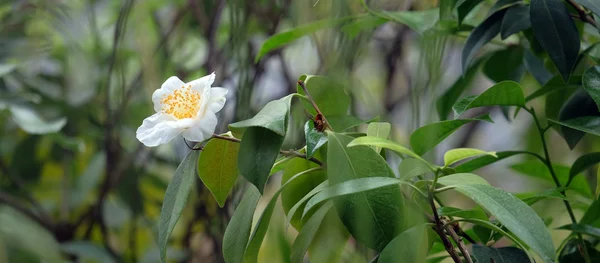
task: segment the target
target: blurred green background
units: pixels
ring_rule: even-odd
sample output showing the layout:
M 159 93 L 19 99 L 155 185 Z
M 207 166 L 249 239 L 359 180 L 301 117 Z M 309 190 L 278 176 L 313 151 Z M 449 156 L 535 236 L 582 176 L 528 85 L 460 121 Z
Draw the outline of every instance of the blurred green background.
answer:
M 153 113 L 151 94 L 171 75 L 189 81 L 216 71 L 215 85 L 229 88 L 227 105 L 220 114 L 217 132 L 226 132 L 228 123 L 253 116 L 267 102 L 296 91 L 296 78 L 303 74 L 322 74 L 344 79 L 352 99 L 352 113 L 365 120 L 377 116 L 393 124 L 393 140 L 406 144 L 408 134 L 419 126 L 436 120 L 435 99 L 460 76 L 460 54 L 466 35 L 444 36 L 421 36 L 406 26 L 390 23 L 354 30 L 352 26 L 325 29 L 268 54 L 259 61 L 254 59 L 263 41 L 275 33 L 313 21 L 364 13 L 359 0 L 13 0 L 0 3 L 0 262 L 70 262 L 160 262 L 156 239 L 156 224 L 167 184 L 180 161 L 189 150 L 181 136 L 158 148 L 146 148 L 135 139 L 135 131 L 145 117 Z M 174 262 L 222 262 L 221 244 L 225 228 L 240 197 L 235 190 L 224 208 L 220 208 L 198 179 L 197 186 L 171 238 L 168 258 Z M 541 148 L 530 119 L 522 114 L 509 123 L 498 109 L 483 109 L 471 115 L 490 111 L 497 124 L 476 122 L 454 134 L 427 157 L 438 161 L 446 150 L 455 147 L 470 147 L 493 151 L 528 149 L 537 153 Z M 259 258 L 259 262 L 287 262 L 290 244 L 296 234 L 292 227 L 286 234 L 285 217 L 279 205 Z M 542 182 L 518 176 L 509 164 L 520 161 L 516 158 L 489 167 L 479 172 L 494 185 L 515 193 L 546 189 Z M 572 152 L 554 132 L 549 140 L 555 162 L 571 163 L 579 153 L 598 147 L 596 142 L 582 143 Z M 367 1 L 373 8 L 389 10 L 426 10 L 438 6 L 437 0 L 409 1 L 375 0 Z M 307 119 L 300 107 L 295 108 L 285 146 L 296 149 L 304 144 L 302 125 Z M 551 227 L 569 223 L 561 208 L 555 212 L 556 201 L 539 202 L 534 207 L 544 218 L 555 217 Z M 344 249 L 342 262 L 367 262 L 365 248 L 357 247 L 351 240 Z M 484 75 L 477 76 L 470 93 L 477 94 L 493 84 Z M 466 19 L 476 24 L 482 20 L 491 3 L 486 2 Z M 469 206 L 464 197 L 448 195 L 446 205 Z M 538 87 L 533 77 L 526 75 L 522 82 L 527 92 Z M 393 168 L 400 161 L 393 156 L 387 156 Z M 329 249 L 325 235 L 319 249 Z M 486 49 L 497 49 L 505 46 L 492 43 Z M 269 183 L 279 185 L 280 176 L 275 176 Z M 568 233 L 552 231 L 553 235 L 563 238 Z M 263 200 L 270 198 L 268 190 Z

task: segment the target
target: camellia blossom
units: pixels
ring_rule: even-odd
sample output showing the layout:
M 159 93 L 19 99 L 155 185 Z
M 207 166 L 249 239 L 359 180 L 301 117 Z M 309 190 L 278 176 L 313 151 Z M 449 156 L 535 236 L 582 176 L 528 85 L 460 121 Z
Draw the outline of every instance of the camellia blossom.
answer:
M 227 89 L 217 87 L 211 88 L 215 78 L 215 73 L 211 74 L 187 83 L 182 82 L 178 77 L 174 76 L 167 79 L 160 88 L 153 93 L 152 98 L 156 113 L 144 120 L 141 126 L 137 129 L 136 136 L 138 140 L 148 147 L 152 147 L 169 142 L 181 133 L 186 140 L 200 142 L 209 138 L 213 135 L 218 121 L 216 115 L 224 106 L 226 101 Z

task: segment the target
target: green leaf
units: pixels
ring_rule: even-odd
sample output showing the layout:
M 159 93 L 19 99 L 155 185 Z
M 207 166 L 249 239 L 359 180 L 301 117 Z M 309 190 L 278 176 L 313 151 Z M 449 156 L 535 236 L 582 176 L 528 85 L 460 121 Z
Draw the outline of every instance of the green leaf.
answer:
M 573 164 L 570 169 L 569 176 L 569 178 L 566 184 L 567 188 L 569 186 L 571 182 L 575 177 L 586 169 L 595 164 L 599 162 L 600 162 L 600 152 L 594 152 L 596 153 L 591 153 L 580 156 Z
M 211 139 L 203 148 L 203 153 L 198 160 L 197 172 L 201 180 L 214 196 L 219 206 L 223 207 L 228 196 L 237 178 L 239 173 L 237 164 L 240 145 L 237 143 L 225 140 L 217 139 Z
M 352 128 L 361 125 L 359 124 L 369 123 L 373 121 L 377 121 L 380 117 L 376 117 L 372 119 L 368 120 L 362 120 L 357 118 L 353 116 L 344 114 L 345 115 L 336 115 L 327 117 L 327 122 L 328 120 L 330 125 L 335 131 L 342 132 L 347 131 Z
M 475 121 L 485 121 L 493 123 L 488 114 L 472 119 L 460 119 L 444 121 L 439 122 L 426 125 L 419 128 L 412 133 L 410 137 L 410 143 L 415 153 L 421 155 L 432 149 L 459 128 L 468 123 Z
M 536 161 L 525 161 L 511 166 L 511 169 L 525 175 L 544 180 L 555 185 L 552 177 L 546 165 L 540 162 Z M 592 196 L 591 190 L 588 184 L 586 179 L 582 177 L 575 177 L 570 185 L 570 189 L 584 196 L 588 197 Z M 552 166 L 559 181 L 562 186 L 566 185 L 566 184 L 569 179 L 570 168 L 569 167 L 557 164 L 553 164 Z
M 347 114 L 350 104 L 350 98 L 346 93 L 343 85 L 337 81 L 329 77 L 313 75 L 303 75 L 297 80 L 304 82 L 304 84 L 314 101 L 321 111 L 330 122 L 330 116 L 341 116 Z M 316 111 L 308 100 L 301 100 L 301 102 L 304 106 L 312 115 L 316 115 Z M 302 95 L 305 95 L 304 89 L 299 85 L 297 85 L 297 92 Z
M 470 67 L 464 75 L 459 77 L 454 84 L 439 97 L 436 103 L 436 107 L 440 120 L 446 120 L 450 112 L 452 107 L 460 97 L 463 92 L 470 86 L 478 72 L 480 66 L 485 59 L 480 59 Z
M 335 19 L 327 19 L 321 20 L 296 27 L 283 32 L 278 33 L 273 35 L 269 38 L 262 44 L 260 49 L 255 58 L 255 62 L 258 62 L 264 55 L 273 50 L 279 48 L 304 36 L 315 32 L 325 28 L 333 27 L 340 24 L 351 20 L 359 16 L 350 16 L 352 17 L 347 17 Z
M 487 155 L 483 156 L 470 160 L 455 167 L 454 168 L 456 172 L 463 173 L 471 172 L 485 166 L 517 154 L 532 154 L 525 151 L 504 151 L 502 152 L 496 152 L 496 156 Z
M 600 136 L 600 117 L 596 116 L 587 116 L 561 121 L 554 120 L 548 119 L 553 122 L 561 125 L 567 127 L 580 131 L 598 136 Z
M 322 221 L 315 236 L 310 244 L 308 251 L 309 256 L 308 258 L 310 263 L 318 263 L 341 262 L 343 257 L 343 253 L 348 242 L 350 235 L 340 219 L 335 209 L 330 209 L 326 216 Z
M 547 81 L 552 78 L 552 74 L 546 69 L 544 65 L 544 61 L 540 58 L 535 56 L 529 49 L 525 50 L 524 61 L 525 66 L 527 69 L 541 85 L 545 85 Z
M 428 29 L 432 28 L 438 20 L 439 14 L 439 10 L 436 8 L 419 11 L 394 11 L 376 10 L 370 9 L 369 12 L 374 15 L 378 16 L 385 19 L 405 25 L 412 29 L 416 32 L 421 35 Z
M 589 206 L 583 216 L 579 222 L 581 224 L 587 224 L 591 225 L 595 227 L 600 227 L 600 200 L 598 199 L 597 199 Z
M 485 63 L 483 70 L 486 76 L 495 82 L 499 83 L 506 80 L 511 80 L 517 82 L 521 80 L 525 72 L 525 68 L 523 62 L 524 49 L 522 47 L 514 46 L 510 46 L 505 49 L 495 52 Z
M 13 119 L 18 126 L 26 132 L 30 134 L 45 134 L 57 132 L 59 131 L 66 125 L 67 121 L 66 116 L 52 121 L 47 121 L 42 118 L 37 112 L 32 109 L 28 107 L 17 105 L 11 105 L 9 108 Z
M 444 155 L 444 166 L 446 167 L 450 166 L 450 165 L 462 160 L 480 155 L 489 155 L 497 158 L 497 157 L 495 152 L 487 152 L 482 150 L 470 148 L 457 148 L 447 151 Z
M 288 185 L 281 194 L 281 201 L 284 212 L 288 215 L 292 224 L 296 229 L 300 229 L 302 226 L 301 215 L 293 216 L 289 214 L 290 210 L 305 196 L 313 189 L 327 179 L 326 172 L 323 170 L 312 171 L 310 176 L 305 176 L 297 179 L 293 182 L 286 184 L 290 179 L 297 174 L 312 168 L 318 167 L 318 165 L 303 158 L 294 158 L 286 166 L 281 179 L 281 185 Z
M 465 46 L 462 52 L 462 70 L 464 75 L 475 57 L 480 48 L 500 33 L 502 21 L 505 11 L 500 11 L 495 13 L 490 16 L 478 26 L 474 29 L 467 39 Z
M 561 76 L 557 75 L 548 80 L 542 87 L 534 92 L 530 95 L 526 97 L 525 101 L 527 102 L 539 97 L 558 90 L 563 89 L 569 88 L 576 89 L 582 86 L 582 76 L 578 75 L 571 75 L 567 83 L 564 82 Z
M 518 248 L 514 247 L 503 247 L 499 248 L 483 246 L 478 244 L 473 244 L 473 257 L 479 262 L 485 262 L 508 263 L 529 263 L 530 261 L 528 255 L 522 250 Z
M 287 214 L 287 217 L 286 226 L 289 226 L 293 218 L 296 218 L 296 212 L 300 209 L 304 210 L 306 202 L 316 194 L 318 193 L 329 186 L 329 182 L 326 180 L 312 189 L 312 190 L 303 197 L 291 208 Z M 300 218 L 302 218 L 302 214 L 298 214 Z M 297 230 L 301 230 L 299 229 L 297 228 Z
M 297 182 L 298 178 L 303 178 L 312 172 L 321 168 L 313 168 L 308 170 L 302 171 L 296 174 L 287 180 L 273 196 L 267 205 L 256 224 L 256 225 L 252 233 L 244 254 L 244 262 L 257 262 L 258 258 L 258 254 L 265 236 L 269 227 L 271 218 L 276 204 L 279 196 L 282 192 L 287 186 Z
M 522 2 L 521 0 L 499 0 L 489 9 L 488 14 L 488 16 L 498 12 L 509 8 L 518 4 Z
M 305 124 L 304 128 L 306 141 L 306 152 L 307 158 L 311 158 L 319 148 L 327 142 L 327 138 L 326 134 L 315 129 L 313 121 L 309 120 Z
M 401 161 L 399 165 L 399 172 L 401 180 L 409 180 L 415 177 L 432 171 L 429 164 L 422 160 L 414 158 L 406 158 Z
M 386 122 L 373 122 L 368 124 L 367 129 L 367 136 L 379 137 L 380 138 L 387 139 L 390 133 L 391 129 L 391 124 Z M 378 153 L 380 153 L 381 149 L 381 147 L 374 146 L 370 146 Z
M 555 199 L 567 200 L 567 198 L 560 192 L 566 190 L 565 186 L 560 188 L 553 189 L 549 189 L 541 192 L 530 194 L 524 194 L 520 193 L 515 195 L 516 196 L 528 205 L 530 206 L 539 201 L 550 198 Z
M 375 146 L 385 148 L 401 154 L 405 154 L 415 158 L 425 163 L 429 166 L 432 171 L 434 171 L 437 169 L 422 158 L 422 157 L 410 150 L 392 141 L 378 137 L 364 136 L 365 137 L 360 137 L 353 140 L 347 147 L 361 146 L 359 145 Z
M 167 188 L 161 210 L 158 228 L 158 241 L 162 263 L 167 261 L 166 248 L 168 243 L 169 237 L 173 230 L 187 202 L 188 197 L 196 177 L 196 166 L 201 151 L 190 151 L 178 166 Z
M 266 104 L 260 112 L 256 114 L 253 118 L 230 124 L 229 123 L 229 128 L 233 133 L 242 134 L 247 128 L 254 127 L 261 127 L 272 131 L 281 136 L 285 136 L 287 129 L 288 111 L 289 113 L 290 102 L 293 95 L 290 95 L 280 99 L 272 101 Z
M 592 0 L 575 0 L 577 3 L 587 8 L 598 16 L 600 17 L 600 4 L 598 1 Z
M 338 213 L 344 224 L 354 238 L 368 247 L 381 251 L 395 236 L 411 226 L 410 220 L 415 218 L 406 218 L 401 213 L 405 207 L 404 199 L 399 187 L 391 186 L 374 192 L 361 193 L 334 200 Z M 328 132 L 327 171 L 329 181 L 332 186 L 354 179 L 377 176 L 394 178 L 395 176 L 386 162 L 380 155 L 365 146 L 346 147 L 354 138 L 345 135 Z M 305 211 L 310 210 L 308 202 Z M 391 207 L 387 204 L 396 204 Z
M 226 228 L 223 239 L 223 253 L 224 261 L 228 263 L 240 263 L 244 262 L 244 255 L 249 238 L 252 225 L 253 216 L 260 197 L 260 192 L 255 187 L 251 186 L 247 188 L 247 189 L 239 204 L 236 208 L 231 219 Z
M 456 4 L 457 7 L 458 21 L 460 25 L 464 19 L 471 11 L 476 6 L 482 2 L 482 0 L 458 0 Z
M 569 80 L 569 76 L 575 65 L 579 53 L 580 45 L 580 41 L 579 34 L 567 8 L 561 0 L 531 0 L 530 9 L 530 15 L 532 27 L 534 33 L 541 46 L 546 50 L 565 81 Z
M 457 217 L 464 218 L 471 218 L 484 220 L 488 220 L 488 218 L 484 211 L 480 209 L 464 210 L 457 208 L 453 207 L 449 207 L 445 206 L 447 207 L 439 207 L 437 210 L 439 216 Z
M 374 31 L 374 29 L 388 21 L 388 20 L 383 18 L 371 15 L 360 17 L 352 21 L 345 24 L 341 27 L 341 31 L 348 35 L 350 39 L 354 39 L 357 36 L 362 32 L 367 31 Z
M 378 262 L 384 263 L 389 262 L 399 262 L 397 261 L 402 258 L 402 262 L 423 262 L 428 252 L 428 237 L 424 225 L 417 225 L 403 232 L 392 240 L 384 249 L 379 256 Z
M 303 262 L 303 259 L 305 254 L 317 233 L 317 231 L 321 225 L 321 223 L 325 217 L 332 209 L 332 203 L 326 203 L 317 210 L 310 218 L 306 223 L 294 241 L 292 245 L 290 257 L 290 262 L 293 263 L 297 262 L 299 263 Z
M 457 118 L 465 112 L 466 110 L 478 107 L 503 105 L 501 106 L 514 106 L 525 107 L 525 101 L 521 86 L 517 83 L 513 81 L 503 81 L 493 86 L 478 96 L 474 97 L 466 97 L 460 100 L 453 106 L 453 110 L 455 113 L 455 118 Z
M 247 180 L 257 187 L 262 194 L 265 185 L 267 181 L 274 163 L 279 153 L 281 147 L 285 138 L 267 129 L 258 127 L 249 127 L 246 131 L 240 145 L 238 160 L 238 169 Z
M 507 38 L 511 35 L 522 31 L 530 28 L 531 24 L 529 15 L 530 11 L 529 5 L 518 5 L 509 8 L 506 13 L 503 19 L 500 32 L 501 32 L 501 37 L 503 40 Z
M 551 237 L 544 223 L 535 212 L 526 204 L 514 196 L 500 189 L 484 184 L 474 184 L 464 180 L 453 180 L 455 189 L 468 197 L 484 208 L 517 237 L 530 247 L 533 250 L 546 262 L 554 262 L 555 252 Z M 445 184 L 440 180 L 454 175 L 440 178 L 437 183 Z
M 585 262 L 583 257 L 581 253 L 581 242 L 578 238 L 569 240 L 568 240 L 566 244 L 560 254 L 559 261 L 557 262 L 564 263 L 576 263 Z M 583 242 L 587 248 L 588 254 L 590 258 L 590 262 L 600 262 L 600 251 L 596 250 L 595 246 L 590 243 L 589 241 L 584 239 Z
M 479 176 L 474 174 L 466 173 L 455 173 L 457 174 L 453 174 L 439 178 L 438 181 L 439 184 L 449 186 L 453 186 L 463 184 L 478 184 L 489 185 L 489 184 L 486 180 Z
M 62 259 L 59 248 L 59 244 L 52 233 L 27 216 L 6 205 L 0 204 L 0 220 L 1 224 L 0 231 L 0 242 L 5 243 L 0 245 L 5 245 L 10 258 L 12 250 L 18 250 L 27 255 L 30 260 L 25 262 L 54 262 Z
M 594 66 L 587 69 L 584 74 L 582 78 L 583 88 L 592 98 L 596 103 L 596 105 L 600 105 L 600 66 Z M 600 110 L 600 106 L 599 107 Z
M 562 123 L 567 125 L 560 126 L 559 125 L 561 135 L 566 141 L 571 149 L 573 149 L 583 137 L 586 131 L 593 131 L 594 126 L 591 118 L 578 120 L 580 117 L 589 116 L 599 116 L 600 113 L 596 104 L 589 94 L 583 90 L 577 90 L 562 106 L 559 112 L 558 117 L 559 124 Z M 585 130 L 578 130 L 578 128 L 572 128 L 574 127 L 581 127 Z M 549 120 L 556 120 L 552 117 L 548 117 Z
M 566 230 L 570 230 L 576 233 L 578 233 L 588 235 L 595 238 L 600 238 L 600 228 L 596 228 L 592 226 L 583 224 L 568 224 L 557 228 L 557 229 Z

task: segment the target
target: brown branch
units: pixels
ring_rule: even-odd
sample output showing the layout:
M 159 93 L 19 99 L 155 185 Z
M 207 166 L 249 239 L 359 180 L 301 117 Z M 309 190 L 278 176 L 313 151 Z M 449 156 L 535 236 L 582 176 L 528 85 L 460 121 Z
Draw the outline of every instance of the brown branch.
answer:
M 437 209 L 434 202 L 432 193 L 430 193 L 429 201 L 433 212 L 434 217 L 432 221 L 435 225 L 434 224 L 433 228 L 440 237 L 446 250 L 452 258 L 456 263 L 462 263 L 462 259 L 458 255 L 452 244 L 448 238 L 444 230 L 444 224 L 441 220 L 438 213 L 437 214 Z
M 0 202 L 7 205 L 24 214 L 28 217 L 32 219 L 37 222 L 45 228 L 53 232 L 54 227 L 51 221 L 46 221 L 48 220 L 41 217 L 41 216 L 33 212 L 26 206 L 20 203 L 20 201 L 10 195 L 0 191 Z
M 572 6 L 578 13 L 579 15 L 579 19 L 580 19 L 584 22 L 588 23 L 596 27 L 596 23 L 594 18 L 592 17 L 594 16 L 589 16 L 582 6 L 581 6 L 574 2 L 574 0 L 566 0 L 566 2 Z
M 305 83 L 303 81 L 299 80 L 297 83 L 301 86 L 312 105 L 316 111 L 316 112 L 322 116 L 323 120 L 325 123 L 326 128 L 331 129 L 329 130 L 333 131 L 332 127 L 330 125 L 325 116 L 319 108 L 317 104 L 315 102 L 313 98 L 306 87 Z
M 451 224 L 446 224 L 442 221 L 444 223 L 446 232 L 449 233 L 449 234 L 457 245 L 463 256 L 467 262 L 468 263 L 473 263 L 473 262 L 469 253 L 461 237 L 457 235 L 457 234 Z

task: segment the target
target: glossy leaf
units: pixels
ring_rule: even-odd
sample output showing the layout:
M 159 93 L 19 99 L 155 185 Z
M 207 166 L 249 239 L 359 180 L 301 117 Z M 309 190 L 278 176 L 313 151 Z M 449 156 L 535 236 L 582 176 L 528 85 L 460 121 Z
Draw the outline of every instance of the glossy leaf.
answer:
M 419 128 L 412 133 L 410 137 L 410 143 L 415 153 L 421 155 L 432 149 L 459 128 L 468 123 L 475 121 L 485 121 L 493 123 L 488 114 L 472 119 L 460 119 L 444 121 L 439 122 L 426 125 Z
M 350 129 L 365 123 L 369 123 L 373 121 L 377 121 L 378 117 L 374 118 L 370 120 L 362 120 L 351 115 L 344 114 L 342 115 L 335 115 L 327 117 L 327 120 L 333 129 L 338 132 L 342 132 L 350 130 Z
M 571 182 L 575 177 L 577 175 L 584 171 L 584 170 L 597 163 L 600 162 L 600 152 L 593 152 L 595 153 L 591 153 L 580 156 L 573 164 L 571 167 L 569 174 L 569 178 L 565 186 L 569 186 Z
M 429 164 L 422 160 L 414 158 L 405 158 L 400 162 L 399 167 L 399 172 L 401 180 L 409 180 L 417 176 L 422 175 L 428 172 L 432 172 Z
M 281 193 L 281 203 L 284 211 L 288 216 L 292 224 L 296 229 L 300 229 L 302 225 L 301 217 L 298 215 L 294 217 L 289 214 L 290 209 L 296 204 L 313 189 L 327 179 L 326 176 L 325 170 L 320 170 L 312 171 L 309 176 L 305 176 L 295 179 L 295 181 L 288 183 L 289 180 L 295 175 L 307 170 L 318 167 L 318 165 L 302 158 L 294 158 L 286 166 L 281 179 L 282 186 L 287 185 Z
M 337 81 L 329 77 L 313 75 L 302 75 L 297 81 L 303 81 L 305 86 L 313 99 L 325 117 L 330 121 L 330 116 L 337 116 L 346 115 L 350 105 L 350 98 L 346 93 L 343 85 Z M 309 113 L 316 116 L 316 111 L 311 103 L 306 100 L 300 100 Z M 302 95 L 306 95 L 303 89 L 300 85 L 297 85 L 297 92 Z
M 456 3 L 459 25 L 463 21 L 466 16 L 470 13 L 472 9 L 483 1 L 481 0 L 460 0 Z
M 49 121 L 44 120 L 37 112 L 32 109 L 28 107 L 17 105 L 11 105 L 9 108 L 13 119 L 18 126 L 26 132 L 30 134 L 45 134 L 57 132 L 61 130 L 65 126 L 67 122 L 67 118 L 63 117 L 55 120 Z
M 428 252 L 428 238 L 424 225 L 417 225 L 403 232 L 392 240 L 384 249 L 379 256 L 378 262 L 384 263 L 389 262 L 398 262 L 398 259 L 402 259 L 403 262 L 423 262 Z
M 265 185 L 268 179 L 270 172 L 282 146 L 284 137 L 280 136 L 268 129 L 257 127 L 251 127 L 246 130 L 243 138 L 240 144 L 238 160 L 238 168 L 242 175 L 250 182 L 257 187 L 262 194 Z
M 559 261 L 557 262 L 564 263 L 576 263 L 585 262 L 583 257 L 581 254 L 581 241 L 578 239 L 570 239 L 566 244 L 560 254 Z M 591 262 L 600 262 L 600 251 L 596 250 L 595 246 L 591 244 L 588 240 L 583 240 L 588 252 L 589 257 Z
M 584 74 L 582 80 L 584 90 L 590 95 L 597 105 L 600 105 L 600 66 L 594 66 L 587 69 Z
M 565 81 L 569 80 L 569 76 L 576 63 L 580 48 L 580 40 L 578 31 L 571 17 L 567 8 L 561 0 L 531 0 L 530 9 L 530 13 L 532 28 L 535 35 L 541 46 L 546 50 Z
M 478 96 L 470 97 L 466 97 L 460 100 L 452 107 L 456 118 L 463 114 L 466 110 L 478 107 L 491 106 L 496 106 L 500 105 L 505 106 L 514 106 L 525 107 L 525 101 L 521 86 L 517 83 L 513 81 L 503 81 L 493 86 Z
M 528 263 L 530 262 L 529 258 L 526 253 L 522 250 L 518 248 L 514 247 L 504 247 L 500 248 L 483 246 L 478 244 L 473 244 L 473 257 L 479 262 L 485 262 L 508 263 Z
M 253 216 L 260 197 L 260 192 L 255 187 L 251 186 L 247 188 L 247 189 L 239 204 L 236 208 L 231 219 L 226 228 L 223 239 L 223 255 L 225 263 L 240 263 L 244 262 L 244 255 L 249 238 L 252 225 Z
M 570 148 L 573 149 L 584 136 L 585 132 L 592 133 L 594 129 L 593 117 L 587 117 L 590 116 L 599 116 L 600 114 L 597 106 L 591 97 L 583 90 L 577 90 L 562 106 L 558 115 L 558 123 L 563 126 L 558 126 L 561 135 L 566 141 Z M 553 121 L 556 119 L 549 116 L 549 120 Z
M 570 230 L 576 233 L 578 233 L 588 235 L 595 238 L 600 238 L 600 228 L 597 228 L 589 225 L 583 224 L 568 224 L 570 225 L 565 225 L 557 228 L 557 229 L 566 230 Z
M 474 157 L 480 155 L 489 155 L 497 158 L 495 152 L 487 152 L 482 150 L 470 148 L 456 148 L 446 152 L 444 155 L 444 166 L 447 167 L 454 163 L 465 159 Z
M 380 138 L 387 139 L 390 133 L 391 129 L 391 124 L 386 122 L 371 122 L 367 127 L 367 136 L 378 137 Z M 381 147 L 374 146 L 370 146 L 378 153 L 382 152 L 381 151 Z
M 549 189 L 541 192 L 537 192 L 532 194 L 516 194 L 517 197 L 530 206 L 539 201 L 546 199 L 554 199 L 567 200 L 567 198 L 560 192 L 566 190 L 565 186 L 560 188 L 554 189 Z
M 494 53 L 485 63 L 483 70 L 486 76 L 495 82 L 499 83 L 506 80 L 510 80 L 519 82 L 525 73 L 525 68 L 523 62 L 524 49 L 520 47 L 507 47 L 506 49 L 500 50 Z
M 314 156 L 315 152 L 327 142 L 327 136 L 326 134 L 315 129 L 312 120 L 306 122 L 304 127 L 306 143 L 306 154 L 308 159 Z
M 501 38 L 504 39 L 508 38 L 511 35 L 522 31 L 530 28 L 531 24 L 529 15 L 530 11 L 529 5 L 518 5 L 509 8 L 506 13 L 502 21 L 501 28 Z
M 360 193 L 333 200 L 340 217 L 353 237 L 367 246 L 379 251 L 398 234 L 411 225 L 406 222 L 411 219 L 403 216 L 399 211 L 404 211 L 404 199 L 399 186 L 392 186 L 367 193 Z M 393 180 L 397 180 L 385 160 L 378 154 L 365 146 L 346 147 L 354 138 L 345 135 L 329 132 L 328 137 L 327 176 L 332 187 L 347 181 L 367 177 L 388 177 Z M 305 211 L 310 210 L 311 201 L 324 192 L 320 192 L 307 203 Z
M 250 237 L 244 256 L 244 262 L 257 262 L 258 258 L 258 254 L 265 236 L 269 227 L 271 218 L 276 204 L 279 196 L 282 192 L 289 185 L 299 182 L 300 179 L 312 176 L 311 172 L 316 170 L 316 167 L 308 170 L 302 171 L 294 175 L 285 182 L 273 196 L 262 213 Z
M 295 263 L 295 262 L 299 263 L 303 262 L 303 258 L 311 243 L 314 238 L 317 234 L 317 232 L 321 224 L 327 213 L 331 211 L 332 205 L 331 202 L 325 204 L 318 209 L 310 218 L 306 223 L 294 241 L 292 245 L 290 257 L 290 262 Z
M 161 210 L 158 228 L 158 242 L 162 263 L 167 261 L 166 248 L 168 243 L 169 237 L 173 230 L 187 202 L 188 197 L 196 177 L 196 166 L 201 151 L 190 151 L 177 168 L 167 188 Z
M 484 220 L 488 220 L 488 218 L 484 211 L 480 210 L 481 209 L 464 210 L 457 208 L 444 206 L 446 207 L 440 207 L 437 209 L 439 216 L 457 217 L 466 218 L 472 218 Z
M 595 135 L 600 137 L 600 117 L 596 116 L 587 116 L 585 117 L 581 117 L 567 120 L 563 121 L 549 120 L 553 122 L 561 125 L 567 127 L 587 133 Z
M 278 33 L 273 35 L 262 44 L 260 49 L 255 58 L 256 62 L 260 60 L 264 55 L 273 50 L 281 47 L 306 35 L 313 33 L 322 29 L 335 26 L 347 21 L 354 19 L 356 17 L 343 17 L 345 18 L 331 19 L 327 19 L 321 20 L 293 28 L 283 32 Z
M 465 75 L 468 68 L 475 57 L 480 48 L 500 33 L 502 21 L 505 11 L 501 11 L 495 13 L 490 16 L 478 26 L 474 29 L 467 39 L 465 46 L 462 52 L 462 67 L 463 75 Z
M 546 262 L 553 262 L 555 255 L 555 249 L 550 235 L 544 223 L 534 211 L 522 201 L 510 194 L 500 189 L 484 184 L 475 184 L 467 182 L 463 180 L 453 180 L 454 184 L 452 185 L 456 190 L 470 198 L 484 208 L 517 237 L 521 240 L 533 250 Z M 441 180 L 455 175 L 445 176 L 439 179 L 438 183 L 444 184 Z
M 335 209 L 330 209 L 321 223 L 314 238 L 313 238 L 308 250 L 308 258 L 310 263 L 321 263 L 338 262 L 343 261 L 345 254 L 343 253 L 348 243 L 350 235 L 340 219 Z M 328 249 L 323 249 L 325 247 Z
M 552 92 L 562 89 L 568 89 L 566 88 L 575 89 L 581 87 L 582 83 L 582 76 L 578 75 L 571 75 L 569 80 L 566 84 L 563 80 L 561 76 L 557 75 L 548 80 L 542 87 L 526 97 L 525 101 L 527 102 Z
M 587 8 L 598 16 L 600 17 L 600 2 L 599 2 L 595 0 L 575 0 L 575 2 L 576 2 L 583 6 Z
M 269 130 L 281 136 L 285 136 L 287 129 L 287 119 L 290 105 L 291 95 L 281 99 L 268 102 L 253 118 L 230 124 L 229 123 L 229 128 L 233 133 L 242 134 L 247 128 L 254 127 L 261 127 Z
M 502 152 L 496 152 L 496 156 L 487 155 L 478 157 L 474 159 L 470 160 L 455 167 L 454 168 L 456 172 L 463 173 L 471 172 L 480 168 L 496 162 L 515 155 L 520 154 L 533 154 L 525 151 L 504 151 Z
M 299 210 L 304 211 L 305 206 L 307 201 L 311 199 L 313 196 L 329 186 L 329 181 L 325 181 L 315 187 L 297 202 L 292 207 L 287 214 L 287 217 L 286 226 L 289 226 L 292 220 L 297 217 L 298 215 L 301 220 L 302 216 L 303 215 L 295 213 Z M 297 230 L 301 230 L 299 229 L 297 228 Z
M 211 139 L 203 148 L 203 153 L 198 160 L 197 172 L 201 180 L 213 195 L 220 207 L 224 206 L 226 199 L 234 185 L 239 173 L 237 165 L 240 145 L 237 143 L 225 140 L 215 139 Z
M 385 139 L 377 137 L 364 136 L 353 140 L 347 147 L 352 147 L 362 145 L 372 146 L 376 146 L 384 148 L 389 149 L 400 154 L 405 154 L 409 156 L 413 157 L 427 164 L 431 168 L 429 169 L 435 170 L 435 168 L 421 157 L 417 154 L 410 150 L 392 141 Z
M 459 77 L 453 85 L 440 96 L 436 102 L 436 107 L 440 120 L 446 120 L 453 106 L 460 97 L 463 92 L 470 86 L 473 80 L 477 74 L 480 66 L 485 59 L 480 59 L 469 68 L 465 74 Z
M 498 0 L 491 6 L 488 12 L 488 16 L 503 10 L 507 9 L 520 3 L 522 1 L 520 0 Z
M 478 184 L 489 185 L 489 183 L 483 178 L 477 175 L 468 173 L 455 173 L 457 174 L 452 174 L 447 176 L 441 177 L 438 179 L 438 183 L 442 185 L 451 186 L 453 186 L 463 184 Z
M 553 179 L 547 167 L 543 163 L 536 161 L 525 161 L 511 166 L 511 169 L 528 176 L 541 179 L 546 181 L 552 185 L 555 186 Z M 590 197 L 592 196 L 591 191 L 586 179 L 582 177 L 575 177 L 570 185 L 570 189 L 584 196 Z M 553 169 L 559 181 L 562 186 L 566 185 L 566 184 L 569 179 L 569 167 L 557 164 L 553 164 Z
M 544 65 L 544 61 L 540 58 L 536 56 L 528 49 L 524 52 L 524 63 L 526 68 L 534 77 L 540 85 L 545 85 L 547 81 L 551 79 L 553 75 L 546 69 Z

